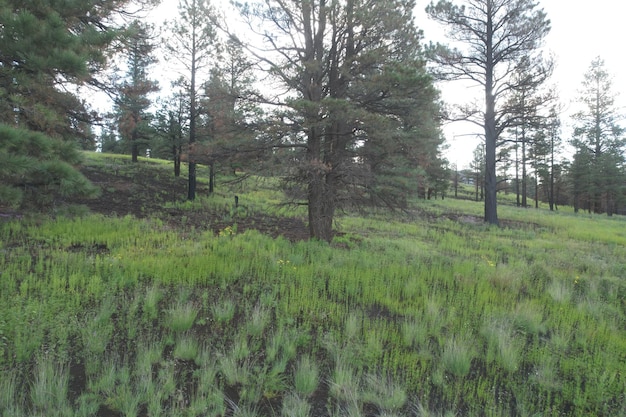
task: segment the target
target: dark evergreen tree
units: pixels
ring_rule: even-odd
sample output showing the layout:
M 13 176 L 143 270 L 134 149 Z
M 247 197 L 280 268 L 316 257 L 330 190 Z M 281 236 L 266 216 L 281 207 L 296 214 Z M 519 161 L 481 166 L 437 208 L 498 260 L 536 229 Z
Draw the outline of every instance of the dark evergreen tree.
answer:
M 511 89 L 510 94 L 504 109 L 509 115 L 509 125 L 514 126 L 514 136 L 516 155 L 516 168 L 521 168 L 521 177 L 518 182 L 521 186 L 518 191 L 521 196 L 521 201 L 517 205 L 528 208 L 528 168 L 536 162 L 530 156 L 537 153 L 533 148 L 535 144 L 534 138 L 540 137 L 546 121 L 541 111 L 550 103 L 552 96 L 550 92 L 541 91 L 541 87 L 551 73 L 551 63 L 547 65 L 537 65 L 524 57 L 512 75 L 514 88 Z M 499 140 L 497 147 L 503 145 L 505 141 Z
M 625 141 L 619 121 L 621 116 L 617 111 L 610 77 L 604 67 L 604 61 L 600 58 L 595 58 L 584 77 L 580 100 L 585 108 L 572 117 L 576 124 L 572 144 L 577 150 L 572 166 L 572 180 L 577 209 L 580 201 L 586 202 L 588 210 L 596 213 L 605 212 L 610 215 L 615 211 L 616 201 L 622 198 L 622 184 L 626 183 L 626 174 L 624 170 L 624 152 Z
M 183 93 L 176 93 L 171 97 L 163 102 L 161 108 L 157 111 L 155 119 L 153 121 L 153 128 L 156 134 L 152 144 L 151 153 L 155 157 L 174 161 L 174 176 L 180 177 L 182 158 L 188 136 L 188 110 L 185 104 L 186 102 Z
M 557 177 L 560 170 L 558 154 L 561 148 L 560 121 L 556 108 L 552 107 L 548 116 L 544 121 L 542 129 L 535 134 L 533 152 L 534 157 L 533 162 L 542 185 L 544 197 L 542 199 L 548 202 L 551 211 L 555 210 L 556 202 L 555 190 Z
M 140 150 L 145 153 L 148 148 L 152 130 L 150 123 L 151 115 L 147 112 L 152 103 L 149 94 L 158 91 L 158 83 L 150 78 L 150 67 L 157 62 L 154 52 L 155 47 L 154 38 L 151 27 L 135 19 L 129 27 L 127 38 L 123 44 L 123 50 L 122 54 L 125 58 L 126 72 L 124 78 L 117 83 L 117 96 L 115 102 L 115 118 L 122 143 L 122 147 L 130 150 L 132 162 L 137 162 Z
M 188 105 L 189 135 L 188 143 L 191 150 L 199 138 L 197 128 L 200 115 L 199 109 L 200 81 L 198 77 L 203 74 L 207 75 L 212 56 L 216 54 L 215 12 L 208 0 L 179 0 L 179 13 L 178 18 L 167 25 L 168 32 L 166 41 L 166 45 L 170 58 L 180 63 L 185 68 L 185 73 L 180 80 L 179 84 L 184 88 Z M 188 164 L 188 200 L 194 200 L 196 196 L 196 162 L 193 158 L 193 151 L 190 150 Z
M 90 126 L 94 115 L 76 94 L 77 86 L 97 84 L 96 77 L 106 63 L 106 49 L 122 32 L 114 27 L 112 15 L 123 10 L 130 0 L 74 0 L 60 1 L 44 0 L 39 1 L 7 0 L 0 3 L 0 160 L 15 162 L 3 165 L 0 204 L 19 205 L 30 193 L 38 202 L 49 201 L 56 192 L 62 195 L 95 191 L 72 166 L 78 162 L 73 146 L 93 147 L 94 140 Z M 16 169 L 7 170 L 10 165 Z
M 465 5 L 458 5 L 448 0 L 441 0 L 428 6 L 427 13 L 435 20 L 447 26 L 448 36 L 466 50 L 452 49 L 441 46 L 434 47 L 432 54 L 435 61 L 440 64 L 439 75 L 446 79 L 466 79 L 477 83 L 484 88 L 484 109 L 466 108 L 460 118 L 472 121 L 483 128 L 485 133 L 485 201 L 484 220 L 491 224 L 498 224 L 497 207 L 498 179 L 496 173 L 496 164 L 497 148 L 501 133 L 515 124 L 515 118 L 503 104 L 508 94 L 530 81 L 526 78 L 516 79 L 512 76 L 523 60 L 528 60 L 533 66 L 542 61 L 538 59 L 538 51 L 544 38 L 550 29 L 550 22 L 535 0 L 471 0 Z
M 256 163 L 259 152 L 255 138 L 262 113 L 257 103 L 258 93 L 253 87 L 255 80 L 253 72 L 254 67 L 238 43 L 231 39 L 225 43 L 219 61 L 211 71 L 208 81 L 203 85 L 204 94 L 200 101 L 200 107 L 205 125 L 198 127 L 204 132 L 205 142 L 196 144 L 192 150 L 194 160 L 210 167 L 209 192 L 214 192 L 216 165 L 221 166 L 231 171 L 248 164 L 250 162 Z
M 438 146 L 442 140 L 439 128 L 438 94 L 426 69 L 420 46 L 420 35 L 413 22 L 414 2 L 409 0 L 368 2 L 358 0 L 271 1 L 253 7 L 241 6 L 242 14 L 248 18 L 252 29 L 265 28 L 259 32 L 263 42 L 251 45 L 248 50 L 253 53 L 275 87 L 264 99 L 279 109 L 270 120 L 274 123 L 264 134 L 268 144 L 295 163 L 292 179 L 302 187 L 309 214 L 310 237 L 329 241 L 333 238 L 332 226 L 336 210 L 348 206 L 372 204 L 394 207 L 404 204 L 410 192 L 415 192 L 418 173 L 417 161 L 438 162 Z

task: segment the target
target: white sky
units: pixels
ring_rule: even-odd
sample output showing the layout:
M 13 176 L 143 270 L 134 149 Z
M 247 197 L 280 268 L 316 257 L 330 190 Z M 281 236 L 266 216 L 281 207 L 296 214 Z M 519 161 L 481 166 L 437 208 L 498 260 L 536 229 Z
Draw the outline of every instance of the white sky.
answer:
M 556 84 L 563 104 L 566 110 L 561 119 L 563 127 L 562 136 L 566 142 L 571 134 L 570 116 L 576 105 L 575 101 L 585 73 L 595 57 L 599 56 L 604 59 L 606 68 L 613 78 L 614 93 L 618 94 L 617 103 L 626 110 L 626 47 L 626 24 L 623 20 L 626 13 L 626 0 L 537 0 L 551 21 L 552 29 L 546 39 L 546 49 L 555 56 L 557 66 L 551 83 Z M 471 124 L 453 123 L 445 127 L 444 132 L 449 146 L 446 155 L 451 163 L 456 163 L 460 169 L 467 167 L 472 158 L 472 152 L 480 142 L 479 138 L 470 134 L 482 132 Z M 417 26 L 423 30 L 426 42 L 432 41 L 446 43 L 444 28 L 429 19 L 423 11 L 431 0 L 418 0 L 415 12 Z M 468 88 L 452 84 L 441 86 L 444 101 L 451 104 L 459 104 L 466 101 L 467 91 L 480 95 L 480 88 Z M 159 14 L 167 19 L 176 18 L 178 0 L 163 0 Z M 212 0 L 211 3 L 219 8 L 232 10 L 229 0 Z M 453 0 L 458 4 L 462 4 L 463 0 Z M 167 84 L 161 83 L 162 88 L 167 88 Z
M 626 25 L 623 20 L 626 10 L 626 3 L 621 0 L 538 0 L 539 6 L 543 8 L 551 22 L 552 29 L 547 37 L 545 46 L 555 57 L 557 65 L 551 82 L 557 86 L 565 111 L 561 118 L 562 126 L 562 137 L 566 142 L 571 134 L 570 116 L 573 112 L 584 75 L 595 57 L 600 56 L 605 62 L 605 68 L 613 78 L 613 90 L 618 96 L 616 102 L 626 114 L 626 53 L 623 46 L 626 42 Z M 457 136 L 480 131 L 472 126 L 461 123 L 454 123 L 445 127 L 444 131 L 450 147 L 446 154 L 451 163 L 457 163 L 459 169 L 469 166 L 474 148 L 481 142 L 478 138 L 471 136 Z M 417 25 L 423 29 L 426 41 L 446 42 L 443 29 L 440 25 L 428 19 L 423 11 L 430 2 L 429 0 L 418 0 L 416 15 Z M 444 100 L 452 105 L 464 102 L 458 98 L 464 95 L 462 91 L 455 90 L 454 85 L 443 85 L 442 90 Z M 456 4 L 461 4 L 462 0 L 456 0 Z M 479 95 L 481 89 L 476 89 Z

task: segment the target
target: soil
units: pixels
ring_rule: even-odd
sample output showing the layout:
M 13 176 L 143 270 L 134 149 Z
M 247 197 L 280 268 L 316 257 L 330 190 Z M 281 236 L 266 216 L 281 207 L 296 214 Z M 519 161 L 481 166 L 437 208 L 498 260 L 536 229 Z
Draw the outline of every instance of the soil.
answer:
M 187 179 L 148 169 L 138 169 L 130 175 L 111 168 L 88 165 L 82 167 L 81 171 L 92 183 L 100 188 L 101 192 L 98 197 L 89 199 L 79 199 L 72 202 L 87 206 L 91 212 L 112 216 L 122 216 L 130 215 L 140 218 L 158 218 L 171 227 L 178 230 L 192 229 L 199 230 L 212 230 L 216 233 L 236 223 L 238 234 L 252 228 L 275 238 L 281 236 L 293 242 L 309 239 L 308 227 L 302 219 L 287 217 L 279 217 L 262 214 L 248 213 L 240 218 L 233 218 L 229 212 L 216 210 L 210 211 L 197 211 L 166 208 L 166 204 L 185 200 L 187 196 Z M 208 186 L 198 183 L 196 196 L 208 195 Z M 233 209 L 235 205 L 235 198 L 233 194 Z

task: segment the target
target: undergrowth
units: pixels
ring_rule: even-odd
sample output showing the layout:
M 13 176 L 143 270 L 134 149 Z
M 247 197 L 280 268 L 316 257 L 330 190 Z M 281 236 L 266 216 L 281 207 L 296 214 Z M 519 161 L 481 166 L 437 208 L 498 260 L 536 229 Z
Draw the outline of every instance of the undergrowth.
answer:
M 252 230 L 217 233 L 199 230 L 180 232 L 155 219 L 115 218 L 97 215 L 32 222 L 24 219 L 0 223 L 0 415 L 15 416 L 45 415 L 256 416 L 417 416 L 440 415 L 471 416 L 626 416 L 626 232 L 624 219 L 502 207 L 503 227 L 495 228 L 473 221 L 480 204 L 450 200 L 416 202 L 414 211 L 401 214 L 372 213 L 369 217 L 343 216 L 338 221 L 339 234 L 333 243 L 274 239 Z M 275 204 L 263 198 L 271 193 L 248 185 L 238 190 L 256 211 Z

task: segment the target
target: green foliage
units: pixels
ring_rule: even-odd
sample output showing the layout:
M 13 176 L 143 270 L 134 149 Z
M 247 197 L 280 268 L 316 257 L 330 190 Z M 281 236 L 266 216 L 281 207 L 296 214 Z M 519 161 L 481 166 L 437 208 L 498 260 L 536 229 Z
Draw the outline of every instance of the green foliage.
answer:
M 178 340 L 175 346 L 173 354 L 174 358 L 190 361 L 195 361 L 199 352 L 199 348 L 197 342 L 194 338 L 188 336 L 184 336 Z
M 48 205 L 57 194 L 63 197 L 96 195 L 97 190 L 87 179 L 72 166 L 80 161 L 81 155 L 72 144 L 51 138 L 43 134 L 0 124 L 0 175 L 4 183 L 0 187 L 0 204 L 15 206 L 20 205 L 26 197 L 29 204 Z
M 81 86 L 96 81 L 106 59 L 104 51 L 121 32 L 112 25 L 111 15 L 124 7 L 128 0 L 76 0 L 59 2 L 48 0 L 33 2 L 8 0 L 0 3 L 0 14 L 2 62 L 0 73 L 2 81 L 0 114 L 0 205 L 16 207 L 21 205 L 30 208 L 35 205 L 40 209 L 51 209 L 58 203 L 57 198 L 73 195 L 92 195 L 96 190 L 74 169 L 79 160 L 76 148 L 95 149 L 89 122 L 94 117 L 74 92 Z
M 624 167 L 625 160 L 623 153 L 626 141 L 619 123 L 620 116 L 615 105 L 615 98 L 610 77 L 604 67 L 604 61 L 598 57 L 593 60 L 588 71 L 585 75 L 579 100 L 584 105 L 584 109 L 572 116 L 575 122 L 574 137 L 571 142 L 576 149 L 570 172 L 570 180 L 573 191 L 573 204 L 577 210 L 581 208 L 598 213 L 603 212 L 612 215 L 625 200 L 623 183 L 626 178 Z
M 281 416 L 286 417 L 307 417 L 311 415 L 311 406 L 305 399 L 301 398 L 297 395 L 293 394 L 289 394 L 283 401 Z
M 498 225 L 497 203 L 498 178 L 496 174 L 496 155 L 502 140 L 500 136 L 507 126 L 518 126 L 520 122 L 518 107 L 506 102 L 512 94 L 525 90 L 536 90 L 548 77 L 550 66 L 543 66 L 541 46 L 551 27 L 545 11 L 533 0 L 475 0 L 464 6 L 453 0 L 439 0 L 430 3 L 425 10 L 432 19 L 446 26 L 446 35 L 454 43 L 454 49 L 440 44 L 431 45 L 430 54 L 440 78 L 450 80 L 467 80 L 483 89 L 485 100 L 481 106 L 462 103 L 452 118 L 468 120 L 484 128 L 484 190 L 485 194 L 484 217 L 489 224 Z M 538 72 L 532 76 L 514 77 L 512 68 L 519 69 L 524 63 Z M 508 88 L 501 88 L 504 83 Z
M 266 123 L 267 127 L 259 137 L 271 152 L 270 161 L 284 166 L 283 171 L 295 202 L 307 201 L 312 237 L 330 242 L 333 237 L 332 228 L 336 209 L 356 207 L 406 207 L 408 195 L 415 192 L 414 182 L 422 180 L 424 187 L 445 188 L 445 182 L 436 184 L 435 172 L 442 172 L 440 117 L 439 98 L 422 54 L 421 35 L 413 23 L 413 1 L 379 1 L 374 3 L 353 2 L 305 3 L 294 2 L 258 3 L 252 6 L 238 4 L 241 14 L 253 24 L 267 29 L 256 34 L 258 38 L 245 47 L 254 52 L 258 42 L 266 42 L 271 48 L 260 60 L 260 66 L 270 79 L 288 91 Z M 269 102 L 275 102 L 277 97 L 268 97 Z
M 175 332 L 180 333 L 189 330 L 193 325 L 198 313 L 198 309 L 194 305 L 190 304 L 178 303 L 169 310 L 167 314 L 166 325 Z
M 115 119 L 122 144 L 114 144 L 129 150 L 133 162 L 137 162 L 140 150 L 143 154 L 150 145 L 149 137 L 154 133 L 149 124 L 150 116 L 147 111 L 151 104 L 149 94 L 159 90 L 158 83 L 150 79 L 148 75 L 151 65 L 155 64 L 157 60 L 152 53 L 157 46 L 153 40 L 155 34 L 151 32 L 151 27 L 135 19 L 129 26 L 127 38 L 123 41 L 123 51 L 128 69 L 123 79 L 117 83 L 116 88 L 118 96 L 115 102 Z M 102 147 L 114 145 L 104 142 Z

